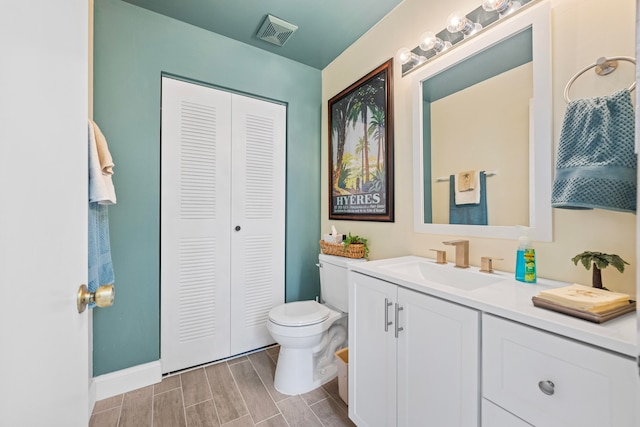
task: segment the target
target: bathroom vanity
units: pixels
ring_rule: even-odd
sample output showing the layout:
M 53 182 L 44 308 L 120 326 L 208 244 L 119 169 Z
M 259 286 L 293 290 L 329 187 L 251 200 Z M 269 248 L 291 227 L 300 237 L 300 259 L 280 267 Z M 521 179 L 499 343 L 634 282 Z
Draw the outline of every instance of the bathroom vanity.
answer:
M 359 426 L 415 426 L 419 425 L 507 427 L 514 426 L 594 426 L 631 427 L 637 425 L 636 412 L 636 318 L 631 313 L 600 325 L 533 306 L 531 300 L 540 290 L 567 285 L 541 278 L 536 285 L 516 282 L 510 273 L 480 273 L 477 267 L 459 269 L 450 264 L 437 264 L 431 259 L 408 256 L 352 265 L 349 274 L 349 417 Z

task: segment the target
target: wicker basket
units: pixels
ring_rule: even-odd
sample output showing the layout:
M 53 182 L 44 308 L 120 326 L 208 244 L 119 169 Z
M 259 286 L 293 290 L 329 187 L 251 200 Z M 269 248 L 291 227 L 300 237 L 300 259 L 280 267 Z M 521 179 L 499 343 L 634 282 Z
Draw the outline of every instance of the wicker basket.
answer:
M 339 244 L 329 243 L 321 240 L 319 241 L 322 253 L 328 255 L 332 255 L 345 257 L 352 258 L 363 258 L 365 253 L 364 244 L 350 244 L 345 250 L 345 246 L 343 244 Z

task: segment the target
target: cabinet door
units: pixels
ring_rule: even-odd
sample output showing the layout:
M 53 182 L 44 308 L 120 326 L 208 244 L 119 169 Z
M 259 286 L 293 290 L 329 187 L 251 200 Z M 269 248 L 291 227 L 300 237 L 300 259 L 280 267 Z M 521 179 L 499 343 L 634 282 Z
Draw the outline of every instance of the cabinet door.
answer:
M 284 240 L 285 236 L 286 106 L 238 95 L 232 97 L 232 120 L 231 217 L 231 354 L 237 354 L 275 343 L 266 328 L 268 314 L 272 307 L 284 303 Z
M 398 299 L 402 308 L 399 315 L 399 325 L 402 329 L 398 338 L 398 402 L 398 426 L 416 426 L 420 425 L 469 427 L 479 425 L 479 325 L 480 313 L 475 310 L 402 288 L 398 288 Z
M 393 309 L 396 298 L 397 286 L 390 283 L 353 272 L 349 272 L 349 395 L 349 416 L 359 427 L 391 427 L 396 425 L 396 342 L 394 335 Z M 386 312 L 392 325 L 386 325 Z
M 230 242 L 230 182 L 231 94 L 210 88 L 162 77 L 162 130 L 161 143 L 162 163 L 161 186 L 161 351 L 162 371 L 166 373 L 229 356 L 230 296 L 229 292 L 230 270 L 229 246 Z

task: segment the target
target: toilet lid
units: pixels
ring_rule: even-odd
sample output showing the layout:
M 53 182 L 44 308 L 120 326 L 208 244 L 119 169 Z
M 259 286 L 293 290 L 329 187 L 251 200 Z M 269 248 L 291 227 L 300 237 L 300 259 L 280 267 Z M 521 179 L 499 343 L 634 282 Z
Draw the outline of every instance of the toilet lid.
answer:
M 323 321 L 329 317 L 330 311 L 328 308 L 314 301 L 300 301 L 283 304 L 273 308 L 269 313 L 269 319 L 273 322 L 285 326 L 304 326 L 319 323 Z

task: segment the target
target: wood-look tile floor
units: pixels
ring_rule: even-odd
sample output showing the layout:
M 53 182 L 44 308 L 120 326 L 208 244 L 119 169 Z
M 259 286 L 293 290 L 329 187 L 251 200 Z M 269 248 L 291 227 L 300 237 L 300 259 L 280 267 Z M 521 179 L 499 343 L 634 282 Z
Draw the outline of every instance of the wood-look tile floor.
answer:
M 274 389 L 273 380 L 279 347 L 273 347 L 249 355 L 200 368 L 164 378 L 160 383 L 96 402 L 90 421 L 90 427 L 246 427 L 258 426 L 269 427 L 323 427 L 355 426 L 348 418 L 348 408 L 338 395 L 338 384 L 336 379 L 306 394 L 293 396 L 283 395 Z

